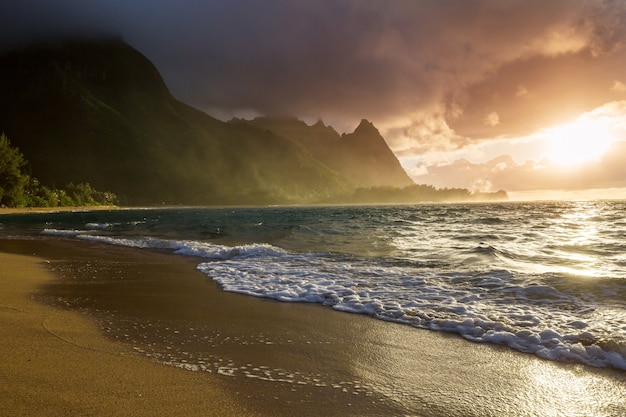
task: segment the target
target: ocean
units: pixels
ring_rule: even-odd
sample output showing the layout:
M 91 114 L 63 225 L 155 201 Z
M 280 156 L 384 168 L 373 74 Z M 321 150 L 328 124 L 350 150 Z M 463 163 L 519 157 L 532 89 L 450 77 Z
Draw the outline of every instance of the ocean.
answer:
M 363 314 L 382 320 L 434 331 L 452 333 L 473 342 L 496 344 L 546 359 L 626 370 L 626 201 L 528 202 L 359 206 L 179 208 L 128 209 L 4 215 L 0 220 L 4 237 L 31 235 L 98 242 L 151 250 L 162 250 L 197 259 L 197 268 L 225 291 L 295 303 L 318 303 L 341 312 Z

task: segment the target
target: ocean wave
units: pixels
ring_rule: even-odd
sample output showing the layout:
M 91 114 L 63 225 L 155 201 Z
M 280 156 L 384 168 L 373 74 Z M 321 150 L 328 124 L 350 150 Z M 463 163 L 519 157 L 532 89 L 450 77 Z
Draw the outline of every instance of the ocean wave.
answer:
M 91 233 L 93 232 L 89 230 L 73 229 L 64 229 L 46 228 L 41 231 L 41 234 L 48 235 L 58 236 L 75 237 Z
M 89 215 L 68 223 L 50 215 L 42 233 L 139 248 L 163 250 L 206 259 L 197 267 L 228 291 L 291 302 L 317 302 L 345 312 L 367 314 L 375 318 L 432 330 L 458 333 L 469 341 L 500 344 L 545 358 L 626 370 L 626 285 L 623 228 L 613 221 L 623 216 L 623 203 L 612 203 L 611 209 L 586 221 L 587 208 L 567 203 L 517 206 L 499 205 L 387 207 L 165 210 Z
M 233 247 L 189 240 L 171 240 L 148 237 L 127 238 L 119 237 L 112 237 L 99 235 L 77 234 L 76 237 L 80 239 L 105 243 L 114 245 L 146 249 L 152 249 L 169 250 L 176 254 L 189 256 L 193 256 L 218 260 L 241 259 L 264 256 L 281 254 L 285 251 L 268 244 L 259 244 L 241 245 Z
M 231 259 L 220 262 L 201 263 L 197 268 L 220 284 L 227 291 L 290 302 L 312 302 L 330 306 L 337 311 L 364 314 L 380 319 L 432 330 L 458 333 L 469 341 L 503 344 L 520 351 L 534 354 L 547 359 L 578 362 L 600 367 L 612 367 L 626 371 L 626 339 L 623 335 L 626 328 L 626 319 L 618 314 L 610 314 L 593 304 L 550 286 L 521 281 L 514 285 L 515 278 L 507 271 L 491 271 L 476 277 L 416 270 L 402 267 L 384 267 L 364 259 L 354 259 L 349 262 L 311 254 L 294 254 L 282 253 L 277 256 L 265 256 L 255 259 Z
M 111 223 L 85 223 L 85 228 L 89 230 L 104 230 L 111 229 L 114 225 Z

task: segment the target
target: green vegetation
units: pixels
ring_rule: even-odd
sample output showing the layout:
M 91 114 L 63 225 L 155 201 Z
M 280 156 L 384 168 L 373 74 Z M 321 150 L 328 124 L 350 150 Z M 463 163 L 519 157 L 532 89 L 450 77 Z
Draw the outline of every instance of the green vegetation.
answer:
M 343 193 L 354 187 L 347 178 L 313 157 L 301 144 L 254 126 L 232 125 L 218 120 L 177 100 L 171 95 L 153 63 L 119 39 L 98 40 L 53 42 L 46 44 L 35 44 L 0 55 L 0 127 L 23 153 L 42 184 L 66 184 L 72 181 L 90 182 L 95 188 L 114 191 L 123 205 L 185 204 L 189 205 L 310 203 L 326 197 Z
M 113 205 L 117 204 L 117 198 L 112 192 L 100 192 L 92 188 L 89 183 L 84 183 L 77 184 L 71 183 L 62 189 L 51 188 L 43 185 L 35 178 L 26 173 L 28 167 L 28 163 L 18 148 L 12 146 L 4 132 L 0 137 L 0 206 L 5 207 L 49 207 Z
M 179 101 L 171 95 L 156 68 L 146 57 L 119 39 L 91 39 L 33 44 L 0 55 L 0 132 L 5 132 L 24 156 L 7 146 L 7 163 L 1 182 L 0 204 L 7 206 L 49 206 L 110 204 L 116 201 L 124 205 L 238 205 L 395 202 L 473 200 L 482 196 L 465 190 L 432 190 L 425 186 L 415 186 L 374 126 L 365 119 L 353 133 L 341 135 L 321 121 L 311 127 L 295 119 L 264 119 L 223 122 Z M 26 174 L 26 158 L 29 170 L 36 173 L 38 181 Z M 100 193 L 91 186 L 116 193 Z M 70 184 L 58 190 L 55 184 Z
M 4 133 L 0 137 L 0 204 L 4 206 L 17 207 L 25 205 L 27 199 L 25 193 L 25 189 L 29 181 L 29 177 L 21 172 L 26 167 L 26 162 L 21 152 L 16 148 L 10 147 L 10 142 Z
M 315 159 L 349 179 L 355 187 L 365 187 L 388 186 L 402 187 L 414 184 L 377 130 L 369 121 L 364 119 L 353 133 L 341 135 L 330 126 L 325 126 L 321 120 L 311 126 L 295 118 L 275 118 L 261 117 L 249 121 L 238 119 L 233 119 L 228 123 L 235 124 L 246 124 L 270 131 L 279 136 L 287 138 L 304 146 Z

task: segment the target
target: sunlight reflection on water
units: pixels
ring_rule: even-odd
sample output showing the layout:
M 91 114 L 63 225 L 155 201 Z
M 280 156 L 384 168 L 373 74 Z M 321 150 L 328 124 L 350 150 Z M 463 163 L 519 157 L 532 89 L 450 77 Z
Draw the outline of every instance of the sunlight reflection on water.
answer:
M 529 415 L 546 416 L 594 416 L 598 417 L 603 416 L 610 417 L 623 415 L 626 410 L 623 400 L 626 390 L 626 386 L 622 383 L 607 379 L 600 374 L 589 373 L 579 366 L 555 366 L 551 363 L 536 361 L 529 361 L 524 369 L 526 386 L 520 385 L 520 394 L 527 402 L 532 411 Z
M 114 244 L 173 251 L 178 254 L 212 259 L 197 266 L 227 291 L 288 301 L 322 303 L 341 311 L 368 314 L 380 319 L 443 332 L 455 332 L 472 341 L 506 345 L 517 350 L 553 360 L 577 362 L 626 370 L 626 309 L 626 222 L 624 218 L 626 202 L 587 202 L 500 203 L 496 204 L 435 204 L 388 206 L 354 206 L 141 210 L 32 217 L 28 228 L 49 235 L 70 236 Z
M 579 416 L 616 417 L 626 415 L 626 404 L 623 400 L 626 390 L 626 378 L 618 371 L 592 369 L 579 365 L 554 363 L 496 347 L 480 344 L 469 344 L 465 341 L 444 335 L 408 331 L 402 326 L 387 326 L 373 323 L 366 336 L 370 349 L 364 351 L 367 355 L 355 356 L 355 368 L 362 373 L 365 380 L 372 381 L 371 388 L 405 407 L 408 412 L 419 410 L 422 416 L 452 415 L 457 416 L 510 416 L 514 417 L 531 416 L 541 417 L 548 416 L 575 417 Z

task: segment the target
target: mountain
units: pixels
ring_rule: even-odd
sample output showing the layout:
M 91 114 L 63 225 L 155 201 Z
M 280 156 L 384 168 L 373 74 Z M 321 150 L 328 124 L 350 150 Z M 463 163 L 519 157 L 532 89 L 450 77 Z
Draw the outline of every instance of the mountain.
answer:
M 0 132 L 4 132 L 30 163 L 32 172 L 44 185 L 61 186 L 70 182 L 88 182 L 96 188 L 115 192 L 124 204 L 238 204 L 305 203 L 330 200 L 351 193 L 356 187 L 387 186 L 404 186 L 413 184 L 374 126 L 365 119 L 353 133 L 341 135 L 320 121 L 311 127 L 296 119 L 260 119 L 224 123 L 175 99 L 152 63 L 140 53 L 119 39 L 61 41 L 35 44 L 0 55 Z
M 372 123 L 364 119 L 353 133 L 340 135 L 331 126 L 325 126 L 321 120 L 311 126 L 299 120 L 292 118 L 272 118 L 262 117 L 249 121 L 234 119 L 230 123 L 241 124 L 247 124 L 268 130 L 280 136 L 290 139 L 299 143 L 309 150 L 314 157 L 328 166 L 344 175 L 359 187 L 369 187 L 388 186 L 403 187 L 415 184 L 401 166 L 397 158 L 389 148 L 384 139 Z
M 4 132 L 30 163 L 32 174 L 46 185 L 61 186 L 69 182 L 89 182 L 94 188 L 116 192 L 123 204 L 267 204 L 316 202 L 351 192 L 356 186 L 349 176 L 316 158 L 305 142 L 245 123 L 224 123 L 173 98 L 154 65 L 140 53 L 119 39 L 61 41 L 31 45 L 0 55 L 0 132 Z M 365 161 L 360 169 L 368 171 Z

